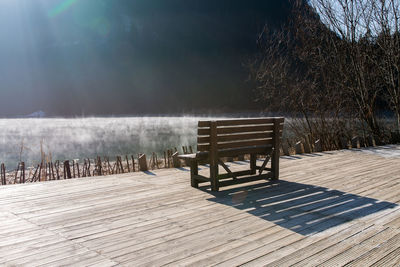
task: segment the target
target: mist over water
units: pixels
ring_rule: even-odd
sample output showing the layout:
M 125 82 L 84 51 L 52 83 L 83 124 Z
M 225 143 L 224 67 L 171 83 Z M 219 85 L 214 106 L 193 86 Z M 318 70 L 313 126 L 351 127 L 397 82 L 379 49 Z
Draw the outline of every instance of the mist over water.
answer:
M 148 153 L 156 152 L 160 154 L 169 149 L 176 147 L 180 150 L 182 145 L 192 145 L 195 150 L 197 131 L 197 121 L 211 118 L 197 117 L 122 117 L 120 118 L 75 118 L 71 119 L 57 118 L 33 119 L 0 119 L 0 162 L 5 163 L 8 169 L 16 168 L 21 156 L 21 161 L 25 161 L 27 165 L 38 163 L 41 158 L 41 142 L 44 152 L 54 160 L 78 159 L 108 156 L 112 158 L 118 155 L 129 155 L 133 154 L 136 158 L 138 153 Z

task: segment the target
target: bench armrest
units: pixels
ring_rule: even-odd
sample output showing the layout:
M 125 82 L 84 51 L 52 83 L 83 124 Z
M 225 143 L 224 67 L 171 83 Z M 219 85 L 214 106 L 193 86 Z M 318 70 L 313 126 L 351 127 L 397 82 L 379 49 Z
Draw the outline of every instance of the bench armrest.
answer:
M 181 159 L 196 159 L 196 153 L 192 153 L 194 154 L 189 154 L 179 155 L 178 158 Z

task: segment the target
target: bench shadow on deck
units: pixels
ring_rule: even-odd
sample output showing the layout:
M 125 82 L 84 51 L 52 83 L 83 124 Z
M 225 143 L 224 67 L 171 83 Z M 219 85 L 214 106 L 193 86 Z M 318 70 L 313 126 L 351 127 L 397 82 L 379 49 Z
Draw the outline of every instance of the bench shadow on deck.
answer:
M 387 209 L 395 208 L 397 204 L 377 200 L 370 198 L 317 186 L 280 180 L 281 181 L 268 182 L 239 187 L 218 192 L 214 192 L 208 191 L 208 187 L 201 188 L 213 196 L 207 200 L 233 207 L 247 212 L 253 215 L 305 236 L 315 234 L 356 219 Z

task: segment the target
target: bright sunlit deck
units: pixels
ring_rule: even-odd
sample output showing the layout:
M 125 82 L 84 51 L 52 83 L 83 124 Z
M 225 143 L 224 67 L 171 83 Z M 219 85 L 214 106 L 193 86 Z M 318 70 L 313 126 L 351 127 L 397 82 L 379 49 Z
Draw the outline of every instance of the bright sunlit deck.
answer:
M 225 266 L 245 264 L 256 267 L 266 263 L 277 266 L 300 265 L 342 265 L 349 263 L 357 266 L 378 265 L 399 265 L 400 258 L 400 157 L 384 157 L 385 152 L 399 153 L 400 146 L 382 147 L 380 153 L 371 153 L 349 150 L 281 158 L 281 181 L 272 183 L 262 182 L 223 188 L 217 193 L 211 193 L 207 187 L 200 190 L 190 187 L 188 168 L 164 170 L 113 176 L 0 187 L 0 264 L 36 266 L 85 265 L 109 266 L 118 265 L 133 266 L 184 265 L 205 266 L 219 264 Z M 240 170 L 242 162 L 228 164 Z

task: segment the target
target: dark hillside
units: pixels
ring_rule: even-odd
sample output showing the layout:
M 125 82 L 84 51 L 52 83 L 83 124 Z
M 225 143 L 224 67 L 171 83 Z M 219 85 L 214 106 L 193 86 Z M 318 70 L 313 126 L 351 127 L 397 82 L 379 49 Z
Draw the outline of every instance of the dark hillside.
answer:
M 287 1 L 191 0 L 125 0 L 117 1 L 107 0 L 43 1 L 17 0 L 14 5 L 0 4 L 0 35 L 7 36 L 0 45 L 0 85 L 2 96 L 0 100 L 0 114 L 7 116 L 41 110 L 53 115 L 110 114 L 120 114 L 203 111 L 208 109 L 225 111 L 254 109 L 250 85 L 245 82 L 247 74 L 242 65 L 248 55 L 255 53 L 257 35 L 267 20 L 278 27 L 287 14 L 288 6 Z

